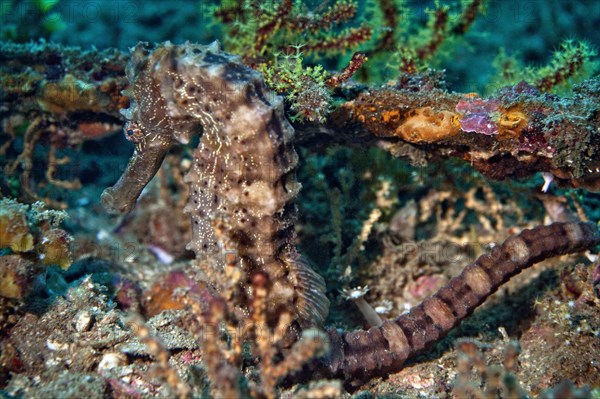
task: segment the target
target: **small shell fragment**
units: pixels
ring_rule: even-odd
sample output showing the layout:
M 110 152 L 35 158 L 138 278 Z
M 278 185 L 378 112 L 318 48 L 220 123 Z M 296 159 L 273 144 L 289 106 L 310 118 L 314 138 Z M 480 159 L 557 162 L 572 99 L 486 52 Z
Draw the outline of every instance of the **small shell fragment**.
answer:
M 123 366 L 127 365 L 127 356 L 122 353 L 111 352 L 105 354 L 102 358 L 98 365 L 98 370 L 99 372 L 103 371 L 107 371 L 112 369 L 116 367 Z

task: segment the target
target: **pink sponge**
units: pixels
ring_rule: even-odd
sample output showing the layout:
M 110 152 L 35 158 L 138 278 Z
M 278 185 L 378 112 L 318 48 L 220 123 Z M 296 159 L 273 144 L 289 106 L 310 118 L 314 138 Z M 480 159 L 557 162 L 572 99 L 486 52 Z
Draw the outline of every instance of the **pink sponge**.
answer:
M 484 100 L 477 98 L 476 99 L 464 100 L 461 99 L 456 106 L 456 111 L 464 115 L 459 122 L 462 130 L 466 132 L 474 132 L 489 135 L 494 135 L 498 134 L 498 128 L 491 114 L 498 111 L 499 103 L 493 100 Z

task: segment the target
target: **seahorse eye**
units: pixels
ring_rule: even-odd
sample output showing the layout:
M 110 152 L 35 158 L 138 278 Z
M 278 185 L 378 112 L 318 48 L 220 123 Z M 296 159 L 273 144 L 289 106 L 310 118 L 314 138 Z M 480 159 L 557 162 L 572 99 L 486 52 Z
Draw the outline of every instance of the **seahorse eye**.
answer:
M 132 136 L 134 135 L 134 131 L 132 129 L 128 129 L 126 132 L 128 136 Z

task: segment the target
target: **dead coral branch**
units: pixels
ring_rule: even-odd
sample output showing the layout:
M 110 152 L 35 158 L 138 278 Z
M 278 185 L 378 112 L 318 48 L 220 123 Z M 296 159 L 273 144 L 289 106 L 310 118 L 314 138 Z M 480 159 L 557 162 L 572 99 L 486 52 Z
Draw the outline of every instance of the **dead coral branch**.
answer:
M 551 173 L 558 182 L 597 191 L 600 187 L 600 148 L 599 121 L 596 117 L 600 100 L 600 78 L 596 77 L 576 87 L 572 99 L 540 93 L 537 89 L 522 82 L 512 87 L 505 87 L 485 100 L 475 96 L 452 93 L 440 88 L 428 88 L 415 77 L 419 85 L 406 87 L 365 88 L 354 98 L 342 104 L 334 110 L 325 126 L 296 127 L 301 140 L 306 141 L 327 137 L 340 143 L 363 145 L 368 142 L 378 145 L 396 156 L 411 157 L 416 153 L 428 160 L 455 157 L 465 160 L 487 177 L 492 179 L 521 178 L 539 171 Z
M 497 179 L 525 177 L 539 171 L 552 173 L 558 182 L 600 191 L 600 119 L 596 118 L 600 102 L 600 77 L 596 76 L 575 87 L 571 99 L 543 93 L 524 83 L 501 89 L 485 100 L 472 95 L 448 92 L 440 75 L 430 74 L 406 75 L 394 86 L 377 87 L 349 86 L 344 91 L 355 93 L 344 98 L 336 98 L 328 120 L 323 123 L 295 124 L 296 140 L 304 145 L 326 142 L 347 145 L 378 145 L 395 155 L 425 161 L 452 157 L 463 159 L 489 178 Z M 71 122 L 82 116 L 107 122 L 124 121 L 118 110 L 127 106 L 128 98 L 120 93 L 127 86 L 124 67 L 130 57 L 115 50 L 89 51 L 52 44 L 3 44 L 0 48 L 0 81 L 5 89 L 0 95 L 0 117 L 5 118 L 12 114 L 32 112 L 45 120 L 68 117 Z M 41 66 L 42 74 L 23 67 L 28 63 Z M 69 93 L 74 98 L 66 102 L 55 97 L 60 93 Z M 90 126 L 79 123 L 80 131 L 90 131 Z M 67 75 L 63 69 L 66 64 L 74 64 Z M 66 92 L 58 89 L 70 85 L 74 89 Z M 491 130 L 485 130 L 484 122 L 491 123 Z M 53 91 L 47 91 L 44 87 L 58 87 Z

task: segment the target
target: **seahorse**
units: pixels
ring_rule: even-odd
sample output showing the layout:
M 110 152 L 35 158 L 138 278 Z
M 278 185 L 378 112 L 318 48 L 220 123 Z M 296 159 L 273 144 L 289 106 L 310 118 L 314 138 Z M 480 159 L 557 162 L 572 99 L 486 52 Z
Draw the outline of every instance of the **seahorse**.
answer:
M 119 181 L 102 194 L 102 203 L 111 212 L 127 212 L 133 209 L 136 199 L 160 166 L 167 152 L 175 145 L 188 143 L 193 136 L 201 135 L 199 146 L 194 150 L 191 168 L 184 178 L 190 188 L 190 196 L 185 210 L 192 219 L 192 239 L 187 248 L 194 251 L 201 264 L 210 266 L 206 274 L 213 286 L 219 290 L 227 257 L 233 254 L 243 273 L 245 287 L 251 287 L 252 276 L 260 272 L 269 278 L 268 320 L 274 323 L 281 312 L 293 314 L 301 325 L 323 323 L 329 307 L 323 278 L 313 271 L 306 260 L 296 251 L 294 226 L 296 215 L 295 198 L 301 187 L 294 176 L 298 157 L 292 145 L 294 130 L 284 115 L 282 98 L 268 90 L 259 73 L 243 65 L 239 57 L 223 53 L 216 42 L 207 46 L 192 44 L 174 45 L 168 42 L 151 49 L 143 43 L 133 48 L 126 73 L 131 86 L 125 93 L 130 97 L 130 107 L 121 111 L 128 121 L 124 129 L 126 138 L 135 144 L 135 152 Z M 239 302 L 247 302 L 250 292 L 245 292 Z
M 298 161 L 293 146 L 294 131 L 284 115 L 281 97 L 274 95 L 265 85 L 259 73 L 242 64 L 240 58 L 222 52 L 217 44 L 204 46 L 187 43 L 175 46 L 168 42 L 151 49 L 142 43 L 132 49 L 131 60 L 126 70 L 131 86 L 127 92 L 131 99 L 130 107 L 122 111 L 127 120 L 125 135 L 136 147 L 126 170 L 117 183 L 103 192 L 102 201 L 110 212 L 128 212 L 134 207 L 136 199 L 158 169 L 166 153 L 178 143 L 188 143 L 193 136 L 201 135 L 200 145 L 194 150 L 192 166 L 185 179 L 190 186 L 190 196 L 186 210 L 192 219 L 193 238 L 188 247 L 215 270 L 211 283 L 219 289 L 219 272 L 225 265 L 224 254 L 235 253 L 249 288 L 253 274 L 261 273 L 270 283 L 268 316 L 273 320 L 282 312 L 295 313 L 299 324 L 322 324 L 327 314 L 328 303 L 323 279 L 311 269 L 295 248 L 295 199 L 300 187 L 293 174 Z M 589 249 L 600 242 L 599 227 L 592 223 L 568 222 L 526 230 L 479 258 L 435 294 L 406 314 L 365 331 L 343 332 L 328 330 L 332 350 L 328 355 L 310 362 L 300 371 L 287 379 L 287 383 L 324 378 L 338 378 L 344 380 L 347 390 L 353 390 L 374 376 L 383 376 L 400 370 L 406 360 L 421 353 L 444 336 L 511 277 L 535 263 L 550 257 Z

